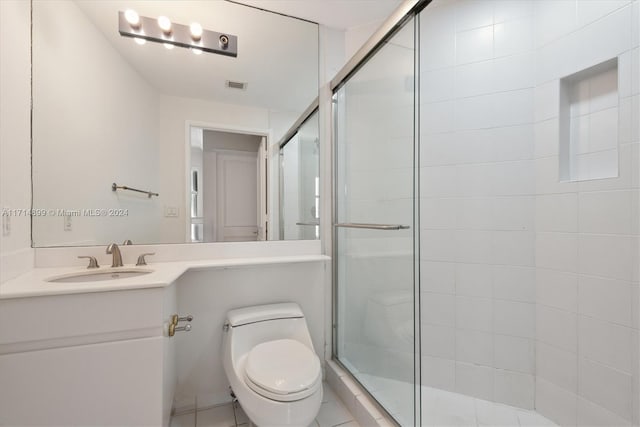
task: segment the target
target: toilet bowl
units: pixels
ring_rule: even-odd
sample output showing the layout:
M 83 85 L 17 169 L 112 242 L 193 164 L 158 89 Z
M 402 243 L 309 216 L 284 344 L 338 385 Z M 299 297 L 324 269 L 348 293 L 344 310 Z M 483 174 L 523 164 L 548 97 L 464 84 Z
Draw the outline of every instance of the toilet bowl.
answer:
M 247 307 L 229 311 L 224 327 L 223 342 L 223 365 L 228 380 L 234 393 L 250 420 L 259 427 L 284 426 L 309 426 L 318 414 L 322 399 L 322 374 L 320 360 L 315 352 L 303 313 L 298 305 L 294 303 L 275 304 Z

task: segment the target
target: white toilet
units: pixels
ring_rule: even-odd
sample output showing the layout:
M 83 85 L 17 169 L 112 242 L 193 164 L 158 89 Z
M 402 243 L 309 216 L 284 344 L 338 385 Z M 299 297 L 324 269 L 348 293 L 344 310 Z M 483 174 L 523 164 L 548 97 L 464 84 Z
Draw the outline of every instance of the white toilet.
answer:
M 247 307 L 229 311 L 224 327 L 223 342 L 223 362 L 226 375 L 232 389 L 245 412 L 253 423 L 260 427 L 281 426 L 309 426 L 317 415 L 322 401 L 322 375 L 320 361 L 315 352 L 303 313 L 295 302 Z

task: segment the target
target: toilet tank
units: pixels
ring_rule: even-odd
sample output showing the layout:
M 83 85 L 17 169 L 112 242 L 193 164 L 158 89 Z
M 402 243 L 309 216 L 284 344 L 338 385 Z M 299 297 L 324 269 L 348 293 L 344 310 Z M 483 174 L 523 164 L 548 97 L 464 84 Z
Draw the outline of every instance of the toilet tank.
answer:
M 232 310 L 228 312 L 225 324 L 224 346 L 232 346 L 231 351 L 237 355 L 244 354 L 260 343 L 274 340 L 287 338 L 294 339 L 306 345 L 310 350 L 315 352 L 303 313 L 298 304 L 294 303 L 281 303 L 247 307 Z

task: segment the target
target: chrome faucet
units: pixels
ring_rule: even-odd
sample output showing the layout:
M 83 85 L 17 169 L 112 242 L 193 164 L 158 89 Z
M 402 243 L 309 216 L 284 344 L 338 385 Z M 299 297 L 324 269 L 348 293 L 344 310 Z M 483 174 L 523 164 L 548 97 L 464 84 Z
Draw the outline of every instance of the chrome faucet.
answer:
M 107 246 L 106 252 L 107 254 L 111 254 L 113 255 L 112 262 L 112 267 L 119 267 L 123 266 L 121 253 L 119 248 L 117 244 L 116 243 L 112 243 Z

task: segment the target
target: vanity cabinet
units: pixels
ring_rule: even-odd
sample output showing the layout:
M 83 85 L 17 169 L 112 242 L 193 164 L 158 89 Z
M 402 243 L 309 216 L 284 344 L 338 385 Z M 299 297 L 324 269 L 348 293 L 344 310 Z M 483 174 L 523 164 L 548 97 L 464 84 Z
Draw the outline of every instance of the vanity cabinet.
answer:
M 157 288 L 6 299 L 0 300 L 0 425 L 168 425 L 175 384 L 175 362 L 173 342 L 166 334 L 169 317 L 176 311 L 175 285 Z

